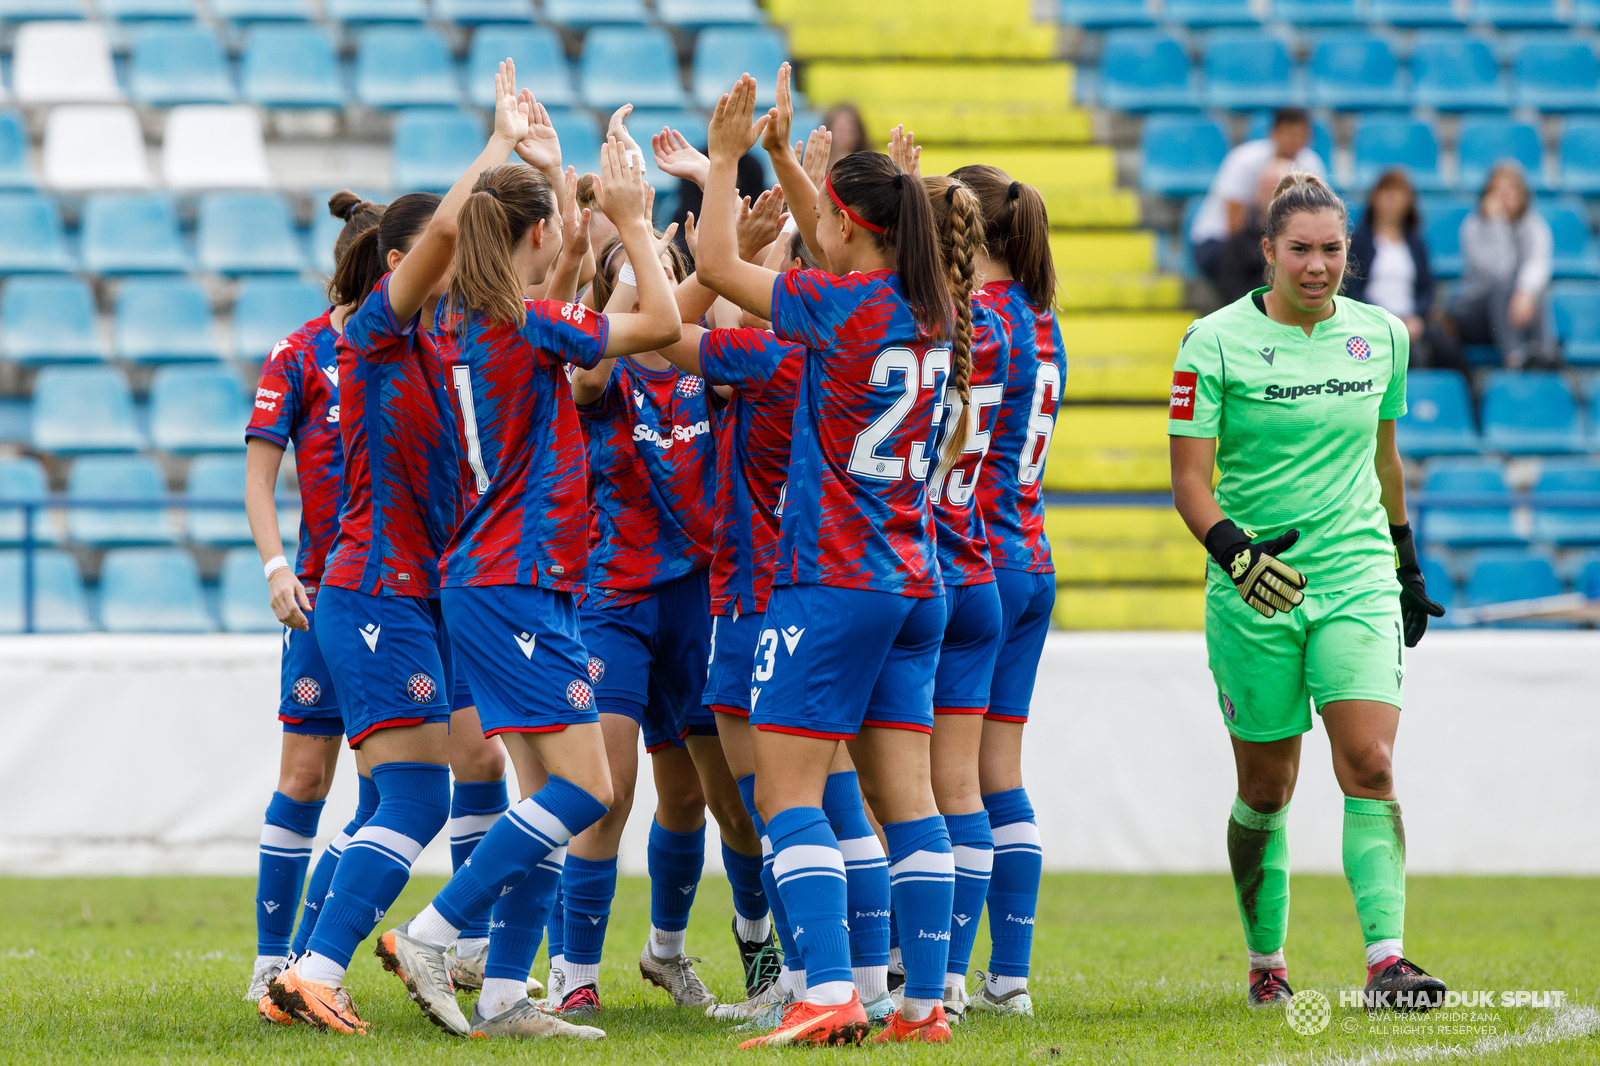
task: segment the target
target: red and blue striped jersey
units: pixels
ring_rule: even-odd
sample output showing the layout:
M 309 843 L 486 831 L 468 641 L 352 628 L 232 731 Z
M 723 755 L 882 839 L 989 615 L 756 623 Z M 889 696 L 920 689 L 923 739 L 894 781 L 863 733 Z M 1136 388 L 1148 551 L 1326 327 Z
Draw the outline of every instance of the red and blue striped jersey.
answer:
M 327 556 L 338 532 L 344 462 L 340 434 L 339 375 L 335 342 L 338 336 L 330 322 L 331 308 L 276 344 L 263 366 L 245 437 L 258 437 L 286 449 L 292 445 L 301 504 L 301 519 L 295 571 L 311 598 L 322 579 Z
M 588 442 L 592 521 L 586 591 L 603 607 L 643 601 L 661 586 L 708 566 L 711 558 L 715 464 L 711 393 L 702 379 L 671 368 L 656 372 L 626 357 L 617 359 L 604 392 L 596 403 L 578 408 Z
M 1040 314 L 1029 304 L 1026 289 L 1013 279 L 986 284 L 980 291 L 980 299 L 998 314 L 1010 339 L 1010 363 L 1004 396 L 990 445 L 992 457 L 978 491 L 994 567 L 1042 574 L 1055 572 L 1043 522 L 1042 479 L 1067 370 L 1061 331 L 1052 310 Z
M 711 329 L 700 338 L 699 354 L 702 370 L 709 384 L 730 386 L 735 391 L 717 429 L 716 519 L 710 581 L 712 615 L 763 612 L 772 587 L 790 456 L 791 432 L 800 379 L 805 363 L 805 348 L 780 341 L 767 329 Z
M 776 580 L 777 584 L 819 584 L 923 597 L 943 595 L 926 482 L 935 462 L 936 417 L 949 373 L 949 344 L 920 331 L 894 271 L 877 271 L 837 277 L 818 270 L 787 271 L 777 277 L 772 298 L 772 319 L 776 336 L 807 347 L 806 365 L 797 402 Z
M 588 550 L 588 508 L 585 446 L 564 363 L 591 368 L 602 359 L 607 331 L 606 317 L 580 304 L 529 300 L 524 327 L 469 312 L 459 323 L 445 321 L 455 341 L 443 350 L 456 412 L 460 480 L 465 496 L 465 515 L 448 546 L 444 564 L 444 587 L 523 584 L 571 592 L 582 590 Z
M 338 535 L 328 561 L 323 583 L 372 595 L 436 596 L 439 589 L 439 562 L 459 519 L 461 505 L 453 414 L 443 384 L 446 378 L 436 336 L 418 330 L 420 315 L 404 325 L 396 321 L 387 296 L 391 275 L 386 275 L 348 321 L 337 343 L 341 406 L 341 429 L 345 458 L 345 498 Z
M 935 517 L 937 546 L 943 580 L 947 587 L 988 583 L 995 580 L 983 513 L 977 499 L 977 488 L 987 473 L 984 467 L 1004 395 L 1010 358 L 1008 334 L 997 314 L 974 297 L 972 307 L 974 333 L 969 391 L 973 411 L 965 450 L 944 478 L 930 482 L 929 491 Z M 952 405 L 959 402 L 950 389 L 941 422 L 944 436 L 952 430 Z

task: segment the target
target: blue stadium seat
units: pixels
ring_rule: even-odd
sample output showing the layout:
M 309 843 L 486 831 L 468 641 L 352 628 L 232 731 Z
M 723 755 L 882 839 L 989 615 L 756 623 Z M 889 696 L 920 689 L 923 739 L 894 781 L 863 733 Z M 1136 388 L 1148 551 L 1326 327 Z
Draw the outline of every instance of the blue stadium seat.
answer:
M 1518 554 L 1505 556 L 1496 555 L 1479 559 L 1465 588 L 1465 599 L 1470 606 L 1480 606 L 1560 595 L 1564 589 L 1550 562 L 1539 556 Z M 1495 628 L 1566 628 L 1561 623 L 1533 619 L 1490 623 Z
M 45 453 L 115 452 L 139 450 L 143 443 L 126 374 L 117 367 L 54 367 L 41 370 L 35 381 L 30 430 L 32 449 Z
M 448 190 L 483 149 L 486 134 L 478 114 L 458 111 L 417 110 L 403 112 L 396 121 L 393 142 L 394 185 L 398 192 L 425 190 L 443 193 Z
M 1312 133 L 1310 147 L 1331 169 L 1334 156 L 1334 141 L 1330 125 L 1323 120 L 1314 118 L 1312 122 Z M 1270 135 L 1273 111 L 1258 111 L 1253 114 L 1247 126 L 1246 140 L 1260 139 Z M 1352 226 L 1357 221 L 1352 218 Z
M 1236 110 L 1279 107 L 1302 102 L 1302 90 L 1294 71 L 1288 51 L 1280 39 L 1261 32 L 1233 31 L 1218 32 L 1211 36 L 1203 61 L 1205 100 L 1209 107 Z
M 158 549 L 117 549 L 107 552 L 102 566 L 100 592 L 100 617 L 103 628 L 110 632 L 142 632 L 197 633 L 214 631 L 216 627 L 206 607 L 197 567 L 192 556 L 185 550 L 173 548 Z
M 1557 333 L 1561 340 L 1565 361 L 1571 365 L 1585 367 L 1600 367 L 1600 293 L 1591 285 L 1575 288 L 1558 288 L 1553 290 L 1551 300 L 1552 315 Z
M 360 37 L 355 70 L 355 89 L 358 100 L 371 107 L 458 106 L 461 94 L 453 61 L 445 40 L 433 31 L 417 27 L 378 27 L 363 31 Z
M 29 161 L 29 149 L 30 141 L 23 117 L 19 112 L 11 110 L 0 110 L 0 190 L 31 190 L 36 186 Z
M 1186 110 L 1197 108 L 1200 104 L 1198 83 L 1185 50 L 1176 38 L 1166 33 L 1146 31 L 1111 31 L 1106 36 L 1100 71 L 1100 103 L 1107 108 L 1134 111 L 1163 109 Z
M 1428 544 L 1467 547 L 1524 543 L 1526 539 L 1515 531 L 1508 489 L 1499 463 L 1493 460 L 1471 459 L 1443 459 L 1430 464 L 1423 484 L 1422 537 Z M 1434 504 L 1434 499 L 1448 500 L 1444 505 Z
M 0 274 L 72 271 L 76 266 L 69 251 L 58 206 L 53 198 L 33 193 L 0 193 Z
M 600 162 L 600 149 L 603 142 L 596 122 L 589 112 L 572 109 L 557 109 L 550 112 L 551 121 L 558 134 L 563 152 L 563 162 L 576 168 L 579 174 L 592 172 L 598 173 Z
M 428 19 L 428 10 L 424 0 L 324 0 L 324 12 L 329 19 L 350 24 L 391 23 L 422 23 Z
M 157 448 L 174 452 L 241 451 L 245 448 L 244 432 L 250 413 L 249 401 L 236 373 L 229 367 L 172 367 L 158 369 L 151 384 L 150 425 L 152 444 Z
M 1409 373 L 1407 380 L 1408 413 L 1398 420 L 1396 431 L 1399 449 L 1403 454 L 1420 457 L 1477 454 L 1481 449 L 1466 381 L 1462 375 L 1452 370 L 1417 369 Z
M 215 32 L 203 26 L 144 26 L 135 35 L 129 72 L 129 94 L 137 102 L 159 106 L 196 103 L 232 103 L 236 94 L 225 54 Z
M 246 458 L 240 455 L 200 455 L 190 465 L 185 495 L 191 500 L 220 500 L 237 501 L 237 510 L 193 508 L 187 514 L 190 541 L 214 547 L 252 544 L 253 539 L 244 507 L 246 476 Z M 262 570 L 258 559 L 255 572 L 261 576 Z
M 1532 494 L 1534 539 L 1564 546 L 1579 544 L 1600 544 L 1600 465 L 1588 458 L 1545 460 Z
M 1167 0 L 1164 5 L 1164 20 L 1194 27 L 1235 26 L 1257 25 L 1259 20 L 1246 0 Z
M 91 629 L 87 598 L 76 559 L 69 552 L 47 549 L 34 552 L 34 602 L 33 631 L 40 633 L 74 633 Z M 24 633 L 23 587 L 24 583 L 23 552 L 13 550 L 0 552 L 0 633 Z
M 1416 104 L 1441 110 L 1496 110 L 1510 106 L 1509 88 L 1501 74 L 1498 62 L 1488 43 L 1480 38 L 1463 34 L 1436 34 L 1419 37 L 1412 52 L 1413 97 Z
M 1588 195 L 1600 194 L 1600 119 L 1569 117 L 1564 122 L 1559 148 L 1560 156 L 1560 186 L 1564 191 Z
M 689 29 L 717 25 L 760 25 L 763 21 L 762 9 L 752 0 L 656 0 L 655 7 L 657 18 L 665 25 Z
M 1565 22 L 1558 14 L 1554 0 L 1473 0 L 1473 17 L 1475 21 L 1487 22 L 1501 29 L 1555 28 L 1564 26 Z
M 547 107 L 571 106 L 576 102 L 572 72 L 557 34 L 547 27 L 526 27 L 491 26 L 478 30 L 474 35 L 468 62 L 468 91 L 473 103 L 486 108 L 493 108 L 494 80 L 498 63 L 509 56 L 516 62 L 518 81 L 532 90 L 537 100 Z
M 223 630 L 230 632 L 280 632 L 283 628 L 271 610 L 269 587 L 264 576 L 259 556 L 249 547 L 229 550 L 224 557 L 220 576 L 218 606 Z
M 1600 109 L 1600 65 L 1588 42 L 1581 40 L 1536 41 L 1524 43 L 1518 53 L 1515 64 L 1516 101 L 1519 105 L 1549 111 L 1586 110 Z
M 287 202 L 278 194 L 256 193 L 214 193 L 201 196 L 199 207 L 198 240 L 199 261 L 201 268 L 226 274 L 297 272 L 305 267 L 305 256 Z
M 296 108 L 343 107 L 345 92 L 332 43 L 322 29 L 309 25 L 269 26 L 254 27 L 248 35 L 241 66 L 241 85 L 244 99 L 262 106 Z
M 23 364 L 37 364 L 103 361 L 108 357 L 99 334 L 93 296 L 86 282 L 76 277 L 16 277 L 7 282 L 0 298 L 0 348 L 8 359 Z
M 1375 22 L 1399 26 L 1449 27 L 1461 25 L 1463 21 L 1455 10 L 1453 0 L 1371 0 L 1371 14 Z
M 1365 116 L 1357 119 L 1352 145 L 1355 159 L 1355 186 L 1360 189 L 1368 189 L 1384 171 L 1394 167 L 1404 168 L 1415 187 L 1423 192 L 1441 189 L 1444 183 L 1439 168 L 1439 149 L 1432 127 L 1426 123 L 1401 117 Z
M 1150 115 L 1145 118 L 1141 135 L 1142 164 L 1140 168 L 1140 187 L 1147 192 L 1169 195 L 1182 195 L 1206 192 L 1229 148 L 1224 131 L 1210 118 L 1182 115 Z
M 92 501 L 159 501 L 167 494 L 165 481 L 155 460 L 142 454 L 121 456 L 89 456 L 77 459 L 69 470 L 67 494 L 70 498 Z M 176 528 L 169 513 L 159 506 L 145 507 L 101 508 L 81 506 L 70 509 L 68 522 L 71 538 L 78 543 L 93 547 L 139 544 L 167 544 L 177 541 Z
M 96 7 L 102 18 L 131 22 L 165 20 L 189 21 L 198 18 L 200 13 L 197 0 L 98 0 Z
M 308 0 L 210 0 L 210 8 L 216 18 L 236 23 L 309 21 L 313 16 Z
M 1531 371 L 1515 372 L 1498 371 L 1491 374 L 1482 405 L 1482 421 L 1485 446 L 1488 450 L 1514 455 L 1579 453 L 1587 450 L 1576 400 L 1563 378 L 1556 372 Z
M 585 102 L 605 112 L 630 102 L 638 106 L 677 107 L 686 103 L 679 78 L 676 56 L 672 42 L 666 31 L 655 27 L 611 27 L 592 30 L 587 36 L 579 65 L 581 91 Z
M 1508 159 L 1520 164 L 1530 185 L 1536 189 L 1543 188 L 1542 145 L 1538 131 L 1533 125 L 1503 118 L 1468 116 L 1463 118 L 1458 133 L 1459 178 L 1458 187 L 1472 192 L 1481 188 L 1493 166 Z
M 1553 275 L 1558 278 L 1600 278 L 1600 251 L 1591 235 L 1581 201 L 1575 204 L 1541 203 L 1538 209 L 1551 228 L 1553 243 Z
M 1407 107 L 1409 103 L 1409 87 L 1392 48 L 1384 38 L 1368 34 L 1341 32 L 1321 36 L 1310 60 L 1310 100 L 1316 105 L 1348 110 Z
M 526 26 L 535 19 L 532 0 L 434 0 L 434 15 L 439 20 L 468 26 L 497 23 L 508 23 Z M 518 73 L 520 81 L 523 73 L 519 64 Z
M 1448 570 L 1438 557 L 1431 555 L 1423 555 L 1419 560 L 1428 594 L 1433 599 L 1448 609 L 1456 605 L 1458 594 L 1456 583 Z M 1429 628 L 1452 628 L 1456 626 L 1451 613 L 1447 613 L 1442 619 L 1429 619 Z
M 221 356 L 215 339 L 209 302 L 199 286 L 186 278 L 129 279 L 121 286 L 114 311 L 114 344 L 118 358 L 132 362 L 153 363 L 215 361 Z
M 545 20 L 559 25 L 577 28 L 600 25 L 611 25 L 642 24 L 648 21 L 648 14 L 642 0 L 544 0 L 543 9 Z
M 1341 25 L 1357 24 L 1366 21 L 1365 15 L 1355 0 L 1275 0 L 1273 7 L 1274 18 L 1295 26 Z
M 769 28 L 725 28 L 703 31 L 696 42 L 691 82 L 694 101 L 708 110 L 714 108 L 721 94 L 727 91 L 743 72 L 750 72 L 758 82 L 757 108 L 776 104 L 776 71 L 789 58 L 782 38 L 777 31 Z
M 187 271 L 191 265 L 191 257 L 181 237 L 176 206 L 171 196 L 159 194 L 93 193 L 85 199 L 82 218 L 82 251 L 85 269 L 95 274 L 160 273 Z
M 17 501 L 30 500 L 43 500 L 48 493 L 48 484 L 44 468 L 38 459 L 25 456 L 13 457 L 0 457 L 0 499 Z M 0 506 L 0 545 L 15 545 L 22 543 L 25 523 L 22 510 Z M 54 541 L 53 524 L 49 513 L 36 510 L 33 531 L 35 541 Z
M 83 0 L 0 0 L 0 18 L 10 22 L 50 19 L 81 19 L 87 17 Z
M 1572 20 L 1575 25 L 1588 28 L 1600 26 L 1600 0 L 1574 0 L 1572 7 Z
M 1459 277 L 1465 268 L 1460 245 L 1460 230 L 1463 220 L 1474 210 L 1470 205 L 1458 204 L 1440 204 L 1430 207 L 1423 217 L 1424 239 L 1429 251 L 1430 265 L 1435 275 L 1446 279 Z
M 277 343 L 306 322 L 320 315 L 329 305 L 325 290 L 319 285 L 291 278 L 247 278 L 241 284 L 232 315 L 233 349 L 236 358 L 254 363 L 262 363 Z
M 1076 25 L 1088 30 L 1151 26 L 1156 22 L 1148 0 L 1060 0 L 1059 17 L 1061 22 L 1068 25 Z

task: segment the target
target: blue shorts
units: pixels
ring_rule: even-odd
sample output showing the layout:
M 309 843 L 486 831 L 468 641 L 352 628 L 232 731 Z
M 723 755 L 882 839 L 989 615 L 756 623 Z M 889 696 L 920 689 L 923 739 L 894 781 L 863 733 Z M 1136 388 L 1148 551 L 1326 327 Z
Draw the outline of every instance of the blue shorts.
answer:
M 455 662 L 452 694 L 450 706 L 452 712 L 476 706 L 476 699 L 467 677 L 467 672 L 462 666 L 459 656 Z M 452 639 L 452 650 L 458 656 L 461 652 Z M 443 606 L 444 598 L 442 593 L 441 604 Z M 447 620 L 447 632 L 449 627 Z
M 570 725 L 598 721 L 594 692 L 587 678 L 589 656 L 579 634 L 578 613 L 571 593 L 524 585 L 446 588 L 442 594 L 445 621 L 454 645 L 457 669 L 470 683 L 468 699 L 474 697 L 484 736 L 507 732 L 556 732 Z
M 972 585 L 946 586 L 947 618 L 938 662 L 933 698 L 934 714 L 984 714 L 988 707 L 996 657 L 1000 649 L 1002 628 L 1001 600 L 994 582 Z
M 317 639 L 339 692 L 349 744 L 354 749 L 370 734 L 379 729 L 448 721 L 450 715 L 451 653 L 441 616 L 439 601 L 405 596 L 375 596 L 325 584 L 319 591 Z
M 601 711 L 626 714 L 640 723 L 647 751 L 653 752 L 669 745 L 683 747 L 682 738 L 692 734 L 715 735 L 715 716 L 702 705 L 710 646 L 709 573 L 704 569 L 663 587 L 637 603 L 600 607 L 588 596 L 579 610 L 583 642 L 589 651 L 588 670 Z
M 751 614 L 712 616 L 712 623 L 709 674 L 702 699 L 703 705 L 725 713 L 748 718 L 750 713 L 751 668 L 757 643 L 765 626 L 765 612 Z
M 775 587 L 767 605 L 766 626 L 757 643 L 751 690 L 751 724 L 764 730 L 829 739 L 851 739 L 866 725 L 932 732 L 934 679 L 945 625 L 946 598 L 914 598 L 883 592 L 812 585 Z
M 304 632 L 284 627 L 281 663 L 280 706 L 278 716 L 286 733 L 320 736 L 338 736 L 343 734 L 344 726 L 334 683 L 318 643 L 314 611 L 308 610 L 304 612 L 310 629 Z
M 1023 723 L 1027 721 L 1038 665 L 1050 623 L 1055 597 L 1055 575 L 1051 573 L 1036 574 L 1016 570 L 996 569 L 996 586 L 1000 597 L 1002 617 L 1001 643 L 993 674 L 987 719 Z

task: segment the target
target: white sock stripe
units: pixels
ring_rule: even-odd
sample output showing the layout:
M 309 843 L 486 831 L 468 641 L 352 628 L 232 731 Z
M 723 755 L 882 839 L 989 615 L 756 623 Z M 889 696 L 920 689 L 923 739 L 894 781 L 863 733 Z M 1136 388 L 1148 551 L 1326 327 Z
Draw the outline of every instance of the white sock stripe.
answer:
M 533 797 L 521 801 L 508 811 L 508 815 L 517 820 L 521 827 L 535 835 L 549 840 L 551 849 L 565 845 L 573 835 L 572 831 L 562 823 L 558 817 L 537 803 Z
M 963 845 L 954 845 L 953 851 L 957 873 L 968 873 L 973 876 L 989 875 L 992 871 L 994 852 L 992 848 L 980 848 Z
M 819 873 L 832 872 L 843 878 L 845 869 L 843 857 L 838 848 L 821 845 L 794 845 L 777 852 L 774 859 L 774 876 L 781 880 L 803 869 Z
M 1035 849 L 1042 850 L 1042 841 L 1036 824 L 1030 821 L 1013 823 L 993 829 L 992 833 L 996 852 L 1000 851 L 1005 845 L 1028 845 Z
M 336 854 L 340 852 L 348 845 L 352 838 L 349 834 L 341 830 L 341 832 L 328 844 L 328 849 Z
M 309 852 L 314 844 L 314 838 L 298 834 L 289 829 L 277 825 L 265 824 L 262 829 L 260 844 L 263 849 L 285 852 Z
M 917 851 L 905 856 L 898 861 L 891 864 L 889 870 L 892 881 L 908 874 L 928 874 L 943 875 L 953 878 L 955 870 L 955 855 L 950 852 Z
M 402 833 L 385 827 L 368 824 L 362 827 L 353 838 L 350 846 L 369 845 L 391 852 L 402 858 L 408 868 L 416 859 L 427 842 L 419 842 Z
M 453 817 L 449 820 L 448 830 L 452 843 L 464 842 L 467 838 L 481 838 L 499 818 L 502 811 L 491 814 L 478 814 Z
M 364 848 L 378 852 L 399 866 L 409 871 L 412 861 L 407 859 L 404 855 L 373 841 L 356 839 L 351 844 L 346 851 L 358 848 Z
M 880 842 L 876 836 L 858 838 L 842 839 L 838 842 L 840 850 L 847 864 L 853 865 L 860 864 L 875 865 L 880 862 L 887 863 L 887 858 Z
M 563 867 L 568 854 L 568 846 L 564 844 L 553 850 L 543 861 L 553 864 L 558 867 Z
M 781 887 L 789 884 L 794 881 L 811 877 L 829 877 L 836 878 L 842 881 L 848 881 L 843 873 L 828 869 L 810 868 L 805 868 L 774 879 L 776 883 Z
M 762 856 L 764 862 L 771 861 L 774 855 L 774 850 L 769 836 L 763 835 L 761 838 Z

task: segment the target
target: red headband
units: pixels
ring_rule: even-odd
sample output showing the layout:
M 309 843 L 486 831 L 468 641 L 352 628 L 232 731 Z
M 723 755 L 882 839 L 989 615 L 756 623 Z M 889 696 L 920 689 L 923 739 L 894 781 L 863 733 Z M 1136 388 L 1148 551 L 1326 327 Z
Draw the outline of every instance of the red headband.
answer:
M 865 229 L 878 234 L 883 234 L 887 231 L 885 227 L 872 224 L 859 216 L 845 204 L 835 191 L 831 183 L 831 175 L 825 179 L 825 190 L 839 209 L 843 213 L 855 224 Z

